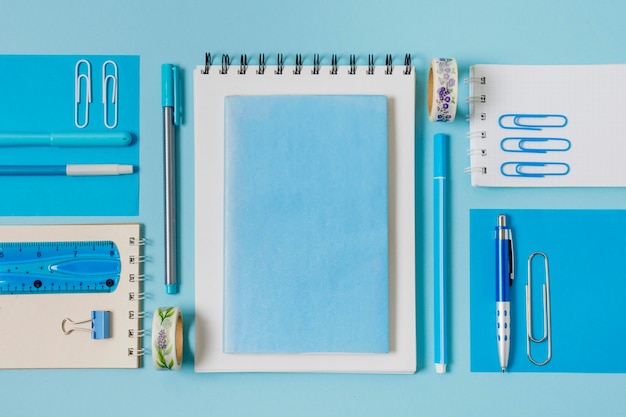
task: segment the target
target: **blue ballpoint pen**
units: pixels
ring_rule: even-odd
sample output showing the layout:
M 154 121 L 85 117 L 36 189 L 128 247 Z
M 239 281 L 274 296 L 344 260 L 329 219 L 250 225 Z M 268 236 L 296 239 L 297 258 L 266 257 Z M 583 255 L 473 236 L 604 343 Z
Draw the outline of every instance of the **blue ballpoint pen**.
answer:
M 165 278 L 166 293 L 173 294 L 178 292 L 176 249 L 176 215 L 175 146 L 175 129 L 180 123 L 181 112 L 179 71 L 176 66 L 169 64 L 162 64 L 162 101 L 164 122 L 163 133 L 164 131 L 165 183 Z
M 447 289 L 447 235 L 446 226 L 447 216 L 446 187 L 447 165 L 447 144 L 448 136 L 444 134 L 435 134 L 434 139 L 434 171 L 433 182 L 434 206 L 434 313 L 435 369 L 437 373 L 445 373 L 448 360 L 447 355 Z
M 509 359 L 510 347 L 511 323 L 510 314 L 511 310 L 510 305 L 510 286 L 512 285 L 514 276 L 514 262 L 512 232 L 507 224 L 505 215 L 500 214 L 497 221 L 497 225 L 495 229 L 496 280 L 496 312 L 497 342 L 499 359 L 502 372 L 507 368 Z

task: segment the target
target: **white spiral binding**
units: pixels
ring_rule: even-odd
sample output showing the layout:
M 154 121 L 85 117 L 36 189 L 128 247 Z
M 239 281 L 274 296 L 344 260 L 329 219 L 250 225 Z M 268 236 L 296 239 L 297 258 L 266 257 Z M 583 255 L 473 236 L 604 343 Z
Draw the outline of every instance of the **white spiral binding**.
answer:
M 487 138 L 487 132 L 482 130 L 477 131 L 471 131 L 467 132 L 466 136 L 470 141 L 470 147 L 467 152 L 472 162 L 470 166 L 463 171 L 467 174 L 487 174 L 487 168 L 476 163 L 476 158 L 487 156 L 486 146 L 481 146 L 481 142 Z M 484 122 L 487 118 L 487 114 L 483 112 L 477 112 L 475 106 L 486 102 L 487 98 L 484 94 L 471 95 L 474 92 L 470 85 L 470 96 L 466 100 L 470 107 L 469 112 L 466 118 L 469 121 L 479 120 Z M 487 82 L 486 77 L 477 77 L 473 76 L 465 79 L 464 84 L 476 84 L 485 85 Z
M 230 69 L 231 65 L 231 60 L 230 56 L 226 54 L 222 54 L 219 74 L 226 75 Z M 302 74 L 302 69 L 306 57 L 301 54 L 295 54 L 295 60 L 293 74 L 298 75 Z M 356 74 L 358 65 L 356 54 L 350 54 L 348 58 L 348 74 L 352 75 Z M 246 54 L 241 54 L 239 60 L 238 74 L 245 75 L 248 71 L 248 58 Z M 390 54 L 385 55 L 384 73 L 388 75 L 392 75 L 394 70 L 393 56 Z M 274 73 L 278 75 L 282 75 L 284 70 L 285 62 L 283 54 L 277 54 L 277 61 Z M 339 57 L 336 53 L 331 56 L 330 75 L 337 75 L 339 66 Z M 314 54 L 311 73 L 318 76 L 322 61 L 319 54 Z M 257 74 L 262 75 L 266 73 L 266 61 L 265 54 L 259 54 Z M 412 74 L 411 58 L 411 54 L 405 54 L 403 66 L 404 66 L 403 74 L 408 75 Z M 208 75 L 213 65 L 211 53 L 205 53 L 205 59 L 204 68 L 201 72 Z M 373 75 L 375 67 L 375 55 L 369 54 L 366 74 Z
M 145 316 L 145 312 L 140 310 L 129 310 L 128 319 L 137 322 L 139 327 L 141 327 L 141 322 Z M 129 339 L 142 339 L 146 334 L 146 330 L 139 328 L 128 328 L 128 335 Z M 129 301 L 138 303 L 139 308 L 141 308 L 141 301 L 146 298 L 146 294 L 141 291 L 137 292 L 131 291 L 128 296 Z M 140 272 L 136 274 L 132 273 L 128 274 L 128 280 L 132 283 L 137 282 L 140 286 L 140 291 L 142 282 L 146 279 L 140 268 Z M 146 351 L 141 347 L 129 347 L 128 352 L 128 356 L 137 357 L 145 356 Z M 142 264 L 146 262 L 146 257 L 142 255 L 130 255 L 128 260 L 130 264 Z M 129 237 L 129 246 L 145 246 L 147 242 L 145 238 Z M 137 344 L 142 343 L 138 341 Z

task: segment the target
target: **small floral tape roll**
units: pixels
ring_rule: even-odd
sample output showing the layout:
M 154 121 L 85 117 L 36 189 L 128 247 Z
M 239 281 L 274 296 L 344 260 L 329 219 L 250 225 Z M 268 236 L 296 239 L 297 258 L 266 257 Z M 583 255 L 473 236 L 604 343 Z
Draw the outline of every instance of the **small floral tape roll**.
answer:
M 156 309 L 153 316 L 152 329 L 152 358 L 155 369 L 160 370 L 177 370 L 181 367 L 183 356 L 183 323 L 181 311 L 179 307 L 161 307 Z
M 457 107 L 458 79 L 458 69 L 456 60 L 447 58 L 436 58 L 431 60 L 428 82 L 428 109 L 430 121 L 449 122 L 454 121 Z

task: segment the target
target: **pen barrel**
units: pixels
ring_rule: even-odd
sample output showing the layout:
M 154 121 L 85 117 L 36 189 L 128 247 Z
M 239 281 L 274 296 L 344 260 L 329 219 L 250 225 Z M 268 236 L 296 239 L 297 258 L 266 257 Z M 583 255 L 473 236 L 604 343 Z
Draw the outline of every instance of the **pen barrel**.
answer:
M 163 110 L 164 123 L 163 127 L 164 131 L 164 159 L 165 170 L 164 174 L 165 208 L 165 259 L 166 273 L 165 280 L 167 290 L 175 291 L 173 286 L 177 284 L 176 269 L 176 231 L 177 227 L 176 222 L 176 195 L 175 172 L 176 168 L 175 137 L 175 127 L 173 123 L 173 107 L 164 107 Z
M 39 166 L 33 165 L 32 166 L 26 165 L 20 165 L 18 166 L 0 166 L 0 176 L 55 176 L 53 175 L 60 176 L 66 175 L 66 167 L 62 165 Z
M 447 244 L 446 221 L 447 217 L 446 190 L 446 182 L 444 178 L 435 178 L 433 182 L 434 198 L 434 247 L 435 251 L 434 278 L 434 299 L 435 303 L 434 314 L 435 346 L 435 364 L 447 364 L 447 333 L 446 329 L 447 315 L 446 309 L 447 279 L 448 272 L 445 255 L 447 252 Z
M 510 301 L 510 285 L 509 281 L 511 272 L 510 269 L 511 243 L 510 239 L 501 239 L 497 236 L 495 242 L 496 260 L 496 302 Z M 497 235 L 498 235 L 503 231 L 496 228 Z

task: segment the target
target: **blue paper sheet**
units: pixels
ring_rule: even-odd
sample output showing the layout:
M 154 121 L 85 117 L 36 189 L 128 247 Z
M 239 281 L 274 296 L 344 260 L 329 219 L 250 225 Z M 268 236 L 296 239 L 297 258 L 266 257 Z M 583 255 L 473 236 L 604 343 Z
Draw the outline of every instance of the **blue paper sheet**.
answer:
M 389 350 L 388 278 L 387 159 L 387 99 L 383 96 L 233 96 L 225 98 L 225 246 L 224 353 L 294 353 L 317 352 L 385 353 Z
M 470 291 L 471 345 L 471 370 L 481 372 L 501 372 L 496 345 L 494 229 L 498 213 L 506 214 L 513 233 L 516 262 L 516 276 L 511 291 L 511 353 L 508 370 L 527 372 L 578 372 L 611 373 L 626 372 L 626 357 L 623 353 L 623 347 L 626 342 L 626 324 L 623 319 L 626 313 L 624 272 L 626 268 L 626 210 L 476 210 L 470 211 L 471 279 Z M 527 282 L 528 256 L 535 251 L 542 251 L 548 256 L 551 296 L 552 358 L 546 365 L 540 367 L 532 364 L 526 355 L 525 286 Z M 535 256 L 531 266 L 532 272 L 533 331 L 535 337 L 543 335 L 541 286 L 544 281 L 543 259 Z M 532 356 L 540 361 L 546 358 L 548 346 L 544 343 L 532 347 Z
M 36 56 L 5 55 L 0 57 L 0 132 L 33 132 L 37 133 L 66 132 L 130 132 L 133 138 L 132 145 L 123 147 L 73 147 L 67 148 L 44 146 L 26 147 L 22 146 L 0 147 L 0 165 L 53 165 L 110 163 L 134 165 L 136 172 L 139 168 L 139 56 L 40 55 Z M 85 177 L 45 176 L 0 176 L 3 197 L 0 205 L 0 216 L 46 216 L 139 215 L 139 173 L 130 175 Z M 75 125 L 75 73 L 77 60 L 87 59 L 91 65 L 92 102 L 89 106 L 89 123 L 82 130 Z M 102 97 L 103 74 L 102 67 L 106 60 L 112 60 L 118 65 L 118 124 L 113 130 L 105 127 Z M 80 105 L 80 124 L 84 124 L 85 92 Z M 109 108 L 109 125 L 113 124 L 113 108 Z M 112 94 L 112 80 L 108 79 L 109 93 Z M 82 66 L 78 72 L 86 74 L 86 67 Z M 107 73 L 114 73 L 111 66 Z M 85 86 L 83 77 L 80 82 Z

